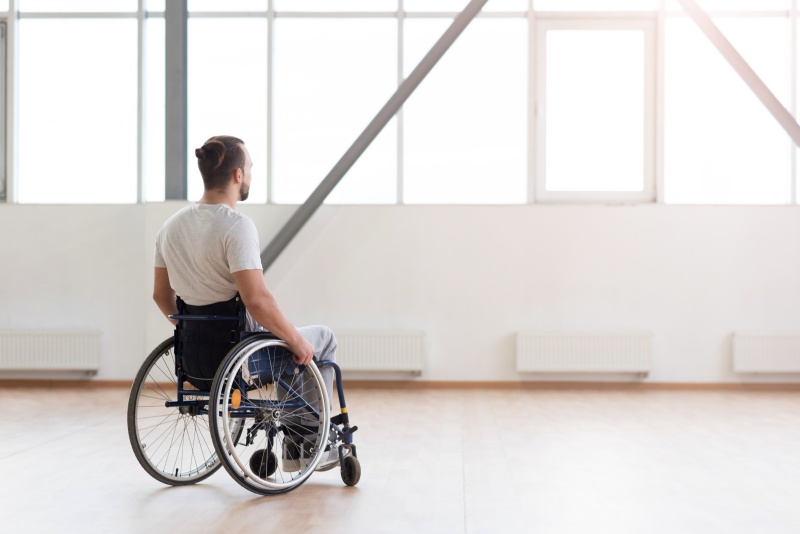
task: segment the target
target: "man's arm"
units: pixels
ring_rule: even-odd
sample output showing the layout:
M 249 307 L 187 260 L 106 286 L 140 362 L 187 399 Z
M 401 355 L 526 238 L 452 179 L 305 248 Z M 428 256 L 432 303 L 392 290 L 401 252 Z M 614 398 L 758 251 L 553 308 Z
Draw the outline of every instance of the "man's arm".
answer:
M 314 353 L 313 347 L 301 336 L 297 330 L 285 317 L 279 307 L 276 300 L 265 284 L 262 271 L 258 268 L 234 272 L 232 275 L 247 309 L 256 322 L 285 341 L 294 354 L 294 361 L 299 364 L 307 364 L 312 360 Z
M 153 298 L 162 313 L 166 316 L 178 313 L 176 302 L 176 295 L 170 284 L 168 272 L 166 268 L 155 267 L 154 282 L 154 287 Z M 173 325 L 177 325 L 177 321 L 169 319 Z

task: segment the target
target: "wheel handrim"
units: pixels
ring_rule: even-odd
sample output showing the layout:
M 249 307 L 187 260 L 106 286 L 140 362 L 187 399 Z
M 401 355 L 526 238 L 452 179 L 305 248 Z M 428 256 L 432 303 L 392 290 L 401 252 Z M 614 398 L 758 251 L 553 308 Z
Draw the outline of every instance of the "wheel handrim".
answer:
M 315 453 L 298 471 L 286 472 L 281 468 L 286 464 L 281 463 L 271 477 L 262 478 L 252 470 L 246 456 L 251 451 L 244 451 L 245 447 L 252 447 L 252 451 L 264 449 L 274 452 L 279 459 L 286 444 L 286 435 L 278 427 L 293 427 L 285 421 L 299 415 L 286 407 L 289 402 L 280 400 L 277 388 L 273 385 L 263 385 L 247 391 L 247 396 L 243 396 L 239 409 L 256 408 L 256 401 L 271 404 L 274 409 L 281 410 L 280 414 L 261 414 L 262 417 L 272 417 L 272 420 L 261 419 L 257 441 L 243 447 L 240 440 L 235 439 L 235 431 L 230 424 L 233 418 L 221 416 L 231 412 L 231 393 L 236 386 L 236 379 L 249 360 L 257 351 L 271 347 L 285 349 L 285 342 L 274 340 L 262 340 L 251 343 L 235 358 L 231 359 L 220 372 L 220 385 L 215 393 L 218 405 L 214 415 L 222 430 L 219 436 L 226 449 L 225 466 L 235 470 L 240 479 L 250 487 L 271 492 L 287 491 L 299 485 L 307 479 L 315 469 L 321 459 L 321 453 Z M 317 398 L 320 418 L 317 424 L 317 432 L 313 436 L 313 445 L 309 440 L 309 446 L 318 451 L 325 446 L 329 421 L 329 409 L 327 395 L 323 394 L 324 383 L 317 367 L 312 362 L 303 373 L 293 375 L 295 382 L 289 382 L 290 387 L 297 386 L 296 380 L 301 380 L 304 387 L 315 387 L 319 394 Z M 252 430 L 251 422 L 256 425 L 256 418 L 240 424 Z M 272 430 L 275 434 L 271 440 L 268 436 Z M 278 368 L 277 374 L 281 375 L 284 369 Z

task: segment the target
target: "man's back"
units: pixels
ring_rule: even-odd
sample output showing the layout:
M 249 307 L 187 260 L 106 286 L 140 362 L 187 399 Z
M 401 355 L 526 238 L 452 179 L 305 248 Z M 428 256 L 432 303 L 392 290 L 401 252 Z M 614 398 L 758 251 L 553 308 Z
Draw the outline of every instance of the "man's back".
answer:
M 236 212 L 226 205 L 193 203 L 179 211 L 163 224 L 156 240 L 155 266 L 166 268 L 169 273 L 170 284 L 175 291 L 188 305 L 204 305 L 230 300 L 238 291 L 231 273 L 239 271 L 262 268 L 257 229 L 250 218 Z

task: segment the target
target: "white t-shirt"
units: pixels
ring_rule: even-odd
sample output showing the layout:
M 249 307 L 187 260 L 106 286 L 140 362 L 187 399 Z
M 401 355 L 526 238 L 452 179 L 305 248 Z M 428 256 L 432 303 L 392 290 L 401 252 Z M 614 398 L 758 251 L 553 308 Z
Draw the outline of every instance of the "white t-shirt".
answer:
M 156 239 L 154 263 L 156 267 L 167 268 L 171 286 L 186 303 L 192 305 L 203 305 L 230 300 L 238 292 L 231 273 L 243 270 L 262 269 L 258 233 L 252 220 L 223 204 L 205 204 L 193 203 L 171 216 L 161 228 Z

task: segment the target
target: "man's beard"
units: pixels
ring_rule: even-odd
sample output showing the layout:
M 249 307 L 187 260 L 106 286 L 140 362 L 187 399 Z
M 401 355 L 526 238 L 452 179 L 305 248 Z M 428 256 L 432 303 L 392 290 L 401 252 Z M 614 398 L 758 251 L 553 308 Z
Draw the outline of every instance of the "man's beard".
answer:
M 240 201 L 244 201 L 248 199 L 249 193 L 249 185 L 242 184 L 240 187 Z

